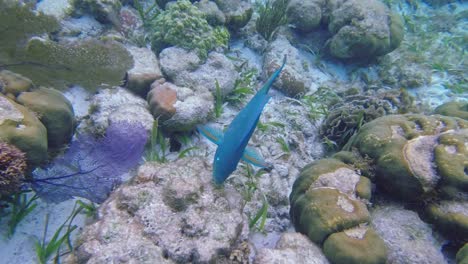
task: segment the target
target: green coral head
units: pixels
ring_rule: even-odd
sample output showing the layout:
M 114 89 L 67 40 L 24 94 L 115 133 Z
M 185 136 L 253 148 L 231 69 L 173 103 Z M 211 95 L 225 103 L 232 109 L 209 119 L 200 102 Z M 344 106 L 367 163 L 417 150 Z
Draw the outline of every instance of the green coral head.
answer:
M 174 46 L 180 47 L 189 50 L 195 50 L 201 58 L 206 58 L 209 51 L 213 50 L 219 47 L 227 47 L 229 39 L 229 33 L 227 29 L 223 27 L 218 27 L 214 28 L 208 24 L 204 14 L 195 6 L 186 0 L 181 0 L 169 5 L 167 9 L 162 12 L 154 19 L 149 33 L 153 50 L 158 53 L 163 49 L 167 47 Z

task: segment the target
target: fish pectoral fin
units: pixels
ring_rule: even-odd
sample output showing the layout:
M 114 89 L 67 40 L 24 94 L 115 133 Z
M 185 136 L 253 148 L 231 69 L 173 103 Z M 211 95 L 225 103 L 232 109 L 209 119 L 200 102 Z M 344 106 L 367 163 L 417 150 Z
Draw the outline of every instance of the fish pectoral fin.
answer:
M 206 125 L 197 125 L 196 128 L 199 133 L 212 142 L 218 145 L 222 142 L 224 137 L 224 133 L 219 129 Z
M 247 146 L 245 149 L 243 154 L 241 158 L 245 161 L 255 166 L 265 168 L 267 169 L 272 167 L 268 164 L 254 148 Z

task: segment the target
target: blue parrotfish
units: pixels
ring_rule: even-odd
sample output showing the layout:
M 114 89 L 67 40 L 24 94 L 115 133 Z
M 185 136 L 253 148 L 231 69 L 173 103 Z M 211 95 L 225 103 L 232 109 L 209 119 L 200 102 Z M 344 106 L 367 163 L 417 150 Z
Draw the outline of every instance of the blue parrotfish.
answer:
M 248 148 L 247 145 L 255 129 L 261 114 L 264 108 L 271 96 L 267 95 L 269 90 L 276 79 L 280 74 L 286 63 L 286 58 L 285 56 L 282 65 L 274 72 L 263 86 L 237 115 L 233 120 L 226 130 L 224 134 L 220 131 L 204 126 L 199 126 L 198 131 L 203 135 L 218 145 L 214 158 L 213 165 L 213 179 L 216 184 L 222 184 L 236 168 L 241 158 L 244 160 L 257 166 L 263 167 L 267 166 L 258 153 L 252 148 Z

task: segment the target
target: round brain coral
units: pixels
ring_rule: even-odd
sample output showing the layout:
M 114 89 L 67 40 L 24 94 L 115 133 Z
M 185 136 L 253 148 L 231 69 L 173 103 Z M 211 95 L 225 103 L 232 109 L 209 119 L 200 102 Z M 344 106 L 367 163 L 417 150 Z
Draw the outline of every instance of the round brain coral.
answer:
M 0 142 L 0 196 L 4 196 L 10 195 L 16 192 L 20 189 L 22 181 L 24 178 L 24 174 L 27 167 L 26 162 L 25 154 L 13 145 L 8 144 L 4 142 Z

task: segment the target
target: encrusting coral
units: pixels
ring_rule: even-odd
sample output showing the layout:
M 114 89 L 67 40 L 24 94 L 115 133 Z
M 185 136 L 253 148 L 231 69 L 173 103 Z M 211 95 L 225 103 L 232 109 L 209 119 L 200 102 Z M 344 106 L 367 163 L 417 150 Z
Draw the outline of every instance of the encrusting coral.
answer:
M 0 196 L 7 196 L 19 191 L 24 175 L 26 168 L 27 168 L 25 154 L 20 150 L 14 146 L 4 142 L 0 142 Z

